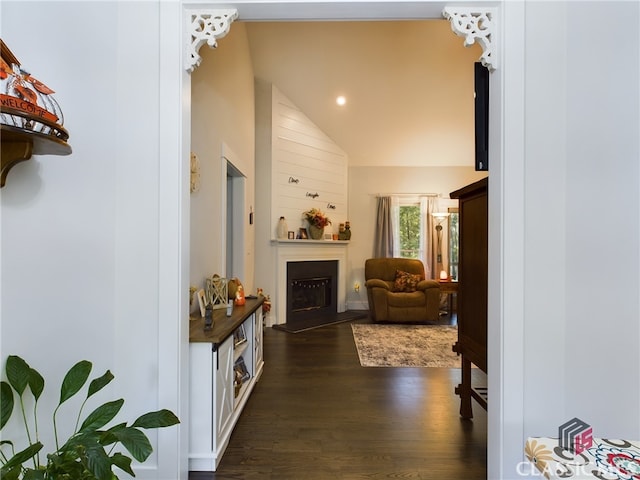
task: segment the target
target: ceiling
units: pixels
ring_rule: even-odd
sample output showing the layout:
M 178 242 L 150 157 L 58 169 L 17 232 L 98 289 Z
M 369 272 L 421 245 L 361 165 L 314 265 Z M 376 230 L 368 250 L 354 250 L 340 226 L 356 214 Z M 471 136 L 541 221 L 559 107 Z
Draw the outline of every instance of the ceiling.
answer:
M 463 40 L 455 35 L 446 20 L 407 21 L 319 22 L 245 22 L 255 77 L 272 83 L 348 154 L 350 166 L 473 166 L 473 64 L 481 55 L 480 46 L 464 47 Z M 344 95 L 348 103 L 340 108 L 334 100 L 339 95 Z

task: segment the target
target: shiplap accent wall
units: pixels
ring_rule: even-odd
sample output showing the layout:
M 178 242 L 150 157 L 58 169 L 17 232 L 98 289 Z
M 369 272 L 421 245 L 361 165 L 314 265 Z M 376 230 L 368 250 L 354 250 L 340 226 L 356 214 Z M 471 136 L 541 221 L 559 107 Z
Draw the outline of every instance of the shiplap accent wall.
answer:
M 347 215 L 348 159 L 346 153 L 308 118 L 274 86 L 272 86 L 272 150 L 271 154 L 272 186 L 271 205 L 272 203 L 271 234 L 275 239 L 278 220 L 282 215 L 286 218 L 289 230 L 298 232 L 299 227 L 307 227 L 302 217 L 303 212 L 311 208 L 316 207 L 326 213 L 333 223 L 325 229 L 325 233 L 338 233 L 339 224 L 348 220 Z
M 329 241 L 323 242 L 304 240 L 289 243 L 277 242 L 277 226 L 280 216 L 286 217 L 288 229 L 297 235 L 300 227 L 308 227 L 302 212 L 315 207 L 326 213 L 333 223 L 325 229 L 325 233 L 338 233 L 339 224 L 348 220 L 348 158 L 344 151 L 322 131 L 272 84 L 256 80 L 256 189 L 255 222 L 256 230 L 255 273 L 256 285 L 272 298 L 272 310 L 266 318 L 267 324 L 284 323 L 286 307 L 284 293 L 286 282 L 277 276 L 283 267 L 276 259 L 285 255 L 298 261 L 342 258 L 344 266 L 347 245 Z M 339 311 L 343 311 L 345 307 L 347 273 L 342 271 L 338 294 Z

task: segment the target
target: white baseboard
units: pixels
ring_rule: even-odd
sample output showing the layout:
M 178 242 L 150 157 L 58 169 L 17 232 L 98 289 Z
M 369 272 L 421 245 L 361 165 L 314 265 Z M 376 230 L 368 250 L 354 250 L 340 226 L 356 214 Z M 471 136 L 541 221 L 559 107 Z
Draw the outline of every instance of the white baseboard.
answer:
M 347 301 L 346 306 L 348 311 L 349 310 L 368 310 L 369 306 L 367 301 Z

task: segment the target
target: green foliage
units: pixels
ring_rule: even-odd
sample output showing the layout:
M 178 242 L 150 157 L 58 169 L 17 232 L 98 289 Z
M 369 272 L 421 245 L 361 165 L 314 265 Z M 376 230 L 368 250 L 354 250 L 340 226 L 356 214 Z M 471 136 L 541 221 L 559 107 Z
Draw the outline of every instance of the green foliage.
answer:
M 165 409 L 144 414 L 129 425 L 121 423 L 105 430 L 101 430 L 117 416 L 124 403 L 123 398 L 103 404 L 87 415 L 78 429 L 83 409 L 88 399 L 101 390 L 115 378 L 110 371 L 91 381 L 78 415 L 75 431 L 65 443 L 59 446 L 56 423 L 56 415 L 62 404 L 80 392 L 90 376 L 92 364 L 85 360 L 78 362 L 67 372 L 61 385 L 59 402 L 52 415 L 56 447 L 54 452 L 46 455 L 46 463 L 41 463 L 40 455 L 43 445 L 38 439 L 37 406 L 45 385 L 44 378 L 21 358 L 17 356 L 8 356 L 5 369 L 7 380 L 0 382 L 0 430 L 6 426 L 16 406 L 22 419 L 30 445 L 16 453 L 13 441 L 6 440 L 0 441 L 0 477 L 4 480 L 113 480 L 118 478 L 113 472 L 113 466 L 135 477 L 131 466 L 132 458 L 120 452 L 112 452 L 119 443 L 137 462 L 144 462 L 153 451 L 151 444 L 141 429 L 152 429 L 172 426 L 180 422 L 173 412 Z M 29 391 L 34 400 L 32 426 L 35 430 L 33 439 L 24 403 Z
M 399 209 L 399 225 L 400 247 L 400 256 L 408 258 L 418 258 L 420 249 L 420 205 L 402 205 Z

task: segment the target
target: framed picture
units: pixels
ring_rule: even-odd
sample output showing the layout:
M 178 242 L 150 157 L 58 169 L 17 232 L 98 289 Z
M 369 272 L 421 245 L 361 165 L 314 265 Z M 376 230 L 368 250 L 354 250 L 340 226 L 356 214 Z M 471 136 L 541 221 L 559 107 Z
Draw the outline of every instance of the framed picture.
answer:
M 241 356 L 234 362 L 234 368 L 236 380 L 241 384 L 250 379 L 250 374 L 247 368 L 243 357 Z
M 295 239 L 295 232 L 293 231 L 288 231 L 288 239 Z
M 329 233 L 325 233 L 324 236 L 324 240 L 332 241 L 333 239 L 333 234 Z
M 307 229 L 303 227 L 302 226 L 299 230 L 299 238 L 302 239 L 309 239 Z
M 205 289 L 201 289 L 197 292 L 197 296 L 200 310 L 202 318 L 203 317 L 205 317 L 206 312 Z
M 233 333 L 234 341 L 234 348 L 241 344 L 246 342 L 247 340 L 246 334 L 245 330 L 244 325 L 241 324 Z

